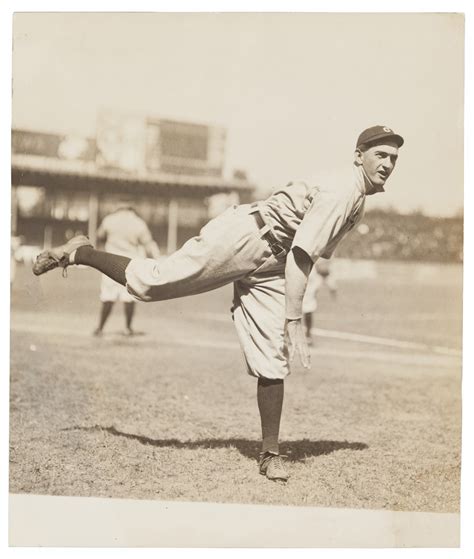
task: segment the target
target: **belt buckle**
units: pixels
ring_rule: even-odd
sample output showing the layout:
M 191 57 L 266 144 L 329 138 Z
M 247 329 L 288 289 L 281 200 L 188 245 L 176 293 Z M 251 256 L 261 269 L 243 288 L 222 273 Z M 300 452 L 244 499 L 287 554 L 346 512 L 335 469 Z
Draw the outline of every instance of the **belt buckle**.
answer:
M 278 258 L 286 255 L 287 253 L 286 249 L 278 242 L 275 242 L 270 245 L 274 256 Z

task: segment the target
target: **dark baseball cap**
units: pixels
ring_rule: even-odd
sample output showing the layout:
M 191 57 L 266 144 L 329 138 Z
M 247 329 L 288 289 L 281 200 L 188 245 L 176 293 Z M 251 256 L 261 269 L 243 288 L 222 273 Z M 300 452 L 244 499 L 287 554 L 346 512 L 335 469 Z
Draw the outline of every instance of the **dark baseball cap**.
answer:
M 378 143 L 382 140 L 392 140 L 400 147 L 404 144 L 404 140 L 401 136 L 397 134 L 389 127 L 380 125 L 376 125 L 366 129 L 360 134 L 357 141 L 356 148 L 362 145 L 369 145 Z

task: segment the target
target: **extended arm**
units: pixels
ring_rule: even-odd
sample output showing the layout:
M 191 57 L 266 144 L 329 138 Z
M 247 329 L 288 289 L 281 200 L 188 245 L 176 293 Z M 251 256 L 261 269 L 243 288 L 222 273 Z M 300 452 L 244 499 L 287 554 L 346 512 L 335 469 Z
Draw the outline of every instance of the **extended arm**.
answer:
M 313 265 L 313 262 L 306 252 L 294 246 L 287 257 L 285 272 L 286 296 L 286 308 L 285 337 L 291 361 L 297 351 L 303 367 L 308 368 L 310 364 L 310 355 L 301 320 L 303 315 L 302 310 L 302 303 L 307 283 L 308 277 Z

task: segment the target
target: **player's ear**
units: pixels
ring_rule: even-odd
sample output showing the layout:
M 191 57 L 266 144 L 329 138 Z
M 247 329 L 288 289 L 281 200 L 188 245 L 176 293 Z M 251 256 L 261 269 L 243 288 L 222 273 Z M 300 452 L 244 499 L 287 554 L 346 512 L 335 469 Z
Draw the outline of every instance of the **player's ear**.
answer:
M 355 164 L 360 165 L 362 165 L 363 161 L 362 160 L 362 152 L 360 149 L 356 149 L 354 153 L 354 160 Z

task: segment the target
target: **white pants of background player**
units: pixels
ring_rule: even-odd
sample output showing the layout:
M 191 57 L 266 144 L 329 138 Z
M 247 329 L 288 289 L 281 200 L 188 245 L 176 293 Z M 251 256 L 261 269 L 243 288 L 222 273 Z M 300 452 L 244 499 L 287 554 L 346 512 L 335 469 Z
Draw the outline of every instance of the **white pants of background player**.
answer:
M 317 272 L 316 267 L 314 267 L 308 277 L 308 281 L 302 304 L 302 310 L 304 314 L 309 314 L 314 313 L 317 309 L 318 305 L 317 296 L 324 283 L 334 295 L 337 289 L 337 284 L 334 278 L 329 274 L 321 274 Z
M 107 276 L 102 274 L 100 293 L 100 301 L 104 303 L 105 302 L 117 302 L 130 303 L 135 302 L 135 298 L 129 293 L 126 287 L 116 282 Z
M 183 247 L 162 261 L 150 259 L 132 259 L 126 270 L 127 289 L 139 301 L 157 301 L 187 296 L 212 290 L 229 283 L 234 283 L 233 318 L 247 366 L 248 373 L 253 376 L 274 379 L 284 379 L 289 373 L 288 353 L 284 339 L 285 309 L 285 280 L 284 275 L 285 257 L 278 259 L 274 256 L 267 241 L 263 238 L 252 213 L 254 209 L 249 205 L 233 206 L 206 225 L 197 236 L 186 242 Z

